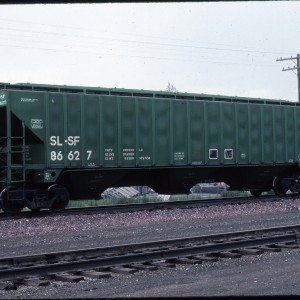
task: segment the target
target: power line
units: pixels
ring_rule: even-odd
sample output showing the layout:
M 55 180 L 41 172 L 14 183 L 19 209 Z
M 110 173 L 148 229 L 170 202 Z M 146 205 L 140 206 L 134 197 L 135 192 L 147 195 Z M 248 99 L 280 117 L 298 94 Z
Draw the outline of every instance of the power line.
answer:
M 194 62 L 202 63 L 230 65 L 243 65 L 245 66 L 274 67 L 273 65 L 263 64 L 259 64 L 243 62 L 226 61 L 222 60 L 223 61 L 210 60 L 210 58 L 204 60 L 200 60 L 195 57 L 195 59 L 186 58 L 182 58 L 178 57 L 178 58 L 154 56 L 144 55 L 127 54 L 113 53 L 105 53 L 98 51 L 88 51 L 72 49 L 46 48 L 39 47 L 33 46 L 29 46 L 10 44 L 1 44 L 0 42 L 0 47 L 9 47 L 17 49 L 32 49 L 40 51 L 60 52 L 75 53 L 92 55 L 96 55 L 97 57 L 108 56 L 126 57 L 144 59 L 166 60 L 167 61 L 182 61 L 196 63 Z M 207 56 L 197 56 L 204 58 Z
M 166 58 L 162 58 L 160 52 L 164 52 L 168 51 L 169 58 L 174 55 L 178 56 L 175 52 L 179 52 L 178 55 L 181 56 L 181 51 L 198 51 L 198 53 L 183 53 L 184 55 L 189 57 L 188 61 L 200 58 L 198 57 L 211 59 L 213 55 L 215 59 L 217 55 L 228 56 L 241 56 L 242 60 L 226 62 L 221 58 L 224 64 L 257 65 L 253 61 L 254 57 L 265 60 L 264 56 L 276 53 L 280 53 L 283 54 L 284 52 L 275 51 L 271 50 L 267 51 L 257 50 L 240 49 L 228 46 L 231 48 L 207 47 L 196 45 L 188 45 L 180 43 L 153 42 L 138 40 L 121 39 L 108 37 L 104 37 L 99 35 L 85 35 L 79 34 L 58 32 L 54 31 L 34 30 L 29 30 L 24 28 L 0 27 L 0 31 L 14 31 L 18 34 L 9 34 L 10 38 L 12 36 L 18 36 L 19 31 L 22 34 L 21 38 L 32 38 L 34 43 L 37 36 L 33 36 L 36 34 L 50 35 L 47 39 L 37 40 L 39 44 L 44 43 L 50 43 L 51 38 L 63 38 L 63 42 L 68 44 L 63 47 L 72 47 L 68 52 L 73 52 L 90 54 L 91 52 L 85 50 L 91 48 L 88 44 L 98 45 L 101 44 L 101 50 L 108 47 L 109 43 L 118 43 L 118 48 L 123 47 L 130 48 L 127 50 L 133 53 L 138 46 L 140 52 L 142 50 L 151 51 L 150 55 L 145 53 L 145 55 L 141 58 L 149 58 L 170 60 Z M 86 48 L 83 50 L 75 51 L 74 47 L 69 45 L 70 40 L 66 39 L 67 38 L 76 39 L 72 43 L 80 42 L 80 48 Z M 48 25 L 35 22 L 17 21 L 13 22 L 20 23 L 36 24 L 45 26 L 60 27 L 57 25 Z M 81 30 L 85 30 L 79 27 L 63 26 L 61 28 Z M 61 49 L 44 49 L 50 51 L 64 51 Z M 153 57 L 153 51 L 158 52 L 159 57 Z M 205 55 L 199 56 L 199 52 L 208 52 L 208 55 Z M 140 57 L 141 55 L 130 54 L 126 56 L 136 57 Z M 172 58 L 176 60 L 187 61 L 187 59 L 184 59 L 180 58 Z M 83 37 L 87 41 L 83 43 L 80 41 Z M 14 47 L 25 48 L 29 48 L 21 45 Z M 113 45 L 111 45 L 109 50 L 115 50 Z M 29 33 L 34 34 L 29 36 L 23 33 Z M 36 49 L 45 50 L 38 47 L 33 47 Z M 110 52 L 108 55 L 117 55 Z M 62 45 L 55 43 L 56 46 L 62 46 Z M 0 20 L 9 20 L 0 18 Z M 148 37 L 145 35 L 139 35 L 141 36 Z M 252 62 L 248 58 L 252 58 Z M 99 51 L 98 46 L 96 51 Z M 270 65 L 263 65 L 270 67 Z M 29 47 L 33 48 L 32 45 Z
M 177 48 L 190 49 L 200 49 L 220 51 L 239 52 L 269 54 L 274 54 L 283 53 L 278 51 L 256 50 L 245 50 L 233 48 L 226 48 L 212 47 L 192 45 L 180 44 L 160 42 L 154 42 L 137 40 L 121 39 L 114 38 L 102 37 L 98 35 L 94 36 L 77 34 L 65 33 L 49 31 L 33 30 L 16 28 L 6 27 L 1 27 L 0 25 L 0 30 L 12 31 L 41 34 L 54 36 L 80 38 L 96 40 L 115 41 L 124 43 L 149 45 L 164 46 Z
M 105 30 L 93 29 L 86 27 L 68 26 L 61 24 L 60 25 L 56 24 L 51 24 L 20 20 L 14 20 L 6 18 L 0 18 L 0 21 L 4 21 L 16 23 L 37 25 L 39 26 L 59 28 L 60 30 L 64 28 L 67 29 L 92 32 L 90 31 L 96 32 L 97 36 L 101 39 L 102 38 L 98 36 L 99 32 L 105 33 L 110 35 L 115 34 L 123 36 L 126 35 L 146 38 L 157 39 L 163 39 L 164 41 L 168 40 L 193 43 L 199 44 L 199 41 L 192 40 L 186 39 L 182 39 L 158 36 L 141 34 L 136 34 L 124 32 L 117 32 Z M 208 49 L 223 50 L 235 51 L 244 52 L 253 52 L 273 54 L 291 53 L 293 51 L 285 50 L 278 50 L 253 47 L 238 47 L 241 49 L 212 48 Z M 232 47 L 232 45 L 228 45 L 217 43 L 209 44 L 218 46 L 227 47 Z M 131 42 L 143 42 L 141 41 L 136 41 L 128 40 Z M 110 39 L 118 41 L 119 39 L 110 38 Z M 88 38 L 92 36 L 82 36 L 85 38 Z M 171 46 L 183 46 L 177 44 Z M 54 33 L 49 33 L 52 34 Z M 237 54 L 232 54 L 235 55 Z

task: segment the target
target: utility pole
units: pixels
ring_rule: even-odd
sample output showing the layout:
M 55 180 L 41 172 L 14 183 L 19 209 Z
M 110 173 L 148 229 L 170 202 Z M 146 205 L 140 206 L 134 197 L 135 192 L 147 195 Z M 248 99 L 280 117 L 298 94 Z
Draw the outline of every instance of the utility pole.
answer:
M 291 60 L 297 65 L 294 67 L 283 68 L 282 72 L 283 71 L 286 71 L 297 70 L 298 86 L 298 100 L 300 103 L 300 54 L 296 54 L 298 55 L 296 57 L 284 58 L 280 58 L 276 59 L 276 61 L 280 61 Z M 296 61 L 296 62 L 294 61 L 295 59 Z

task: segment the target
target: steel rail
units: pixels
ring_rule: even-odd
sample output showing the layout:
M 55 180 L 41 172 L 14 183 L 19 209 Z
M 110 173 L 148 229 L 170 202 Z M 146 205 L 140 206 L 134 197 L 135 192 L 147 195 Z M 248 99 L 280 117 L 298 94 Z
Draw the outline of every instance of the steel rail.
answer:
M 166 202 L 155 202 L 132 204 L 127 204 L 109 205 L 93 207 L 77 208 L 68 208 L 63 211 L 59 212 L 54 212 L 47 210 L 43 210 L 39 212 L 25 211 L 15 215 L 13 214 L 8 214 L 0 213 L 0 220 L 9 219 L 21 218 L 28 217 L 40 217 L 52 215 L 92 214 L 101 213 L 107 213 L 128 212 L 146 210 L 171 209 L 178 208 L 185 208 L 204 207 L 218 205 L 238 204 L 277 201 L 282 200 L 282 198 L 274 195 L 265 195 L 267 196 L 253 197 L 254 196 L 246 197 L 240 197 L 218 198 L 186 200 L 181 200 Z M 284 197 L 287 199 L 298 197 L 300 195 L 292 195 Z
M 64 272 L 74 272 L 98 268 L 107 268 L 119 265 L 126 265 L 134 263 L 144 263 L 162 259 L 167 260 L 196 255 L 205 255 L 237 249 L 260 247 L 264 245 L 269 245 L 283 243 L 298 243 L 300 234 L 300 225 L 276 227 L 262 229 L 233 232 L 203 236 L 161 241 L 155 241 L 136 244 L 123 245 L 101 248 L 92 248 L 52 253 L 46 253 L 30 256 L 8 257 L 0 259 L 0 280 L 12 280 L 24 277 L 37 276 L 44 276 Z M 35 263 L 37 265 L 27 265 Z

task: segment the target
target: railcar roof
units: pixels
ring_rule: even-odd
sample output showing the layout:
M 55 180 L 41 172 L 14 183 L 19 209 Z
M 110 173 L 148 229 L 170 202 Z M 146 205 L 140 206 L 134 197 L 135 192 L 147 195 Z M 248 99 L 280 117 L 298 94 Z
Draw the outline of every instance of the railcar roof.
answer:
M 71 93 L 78 93 L 102 95 L 109 95 L 138 97 L 161 98 L 166 98 L 192 100 L 204 100 L 228 102 L 254 103 L 263 104 L 287 105 L 300 106 L 300 103 L 279 99 L 269 99 L 246 97 L 231 96 L 207 94 L 197 93 L 173 92 L 161 91 L 115 88 L 92 87 L 80 86 L 59 85 L 45 84 L 21 83 L 12 84 L 1 82 L 0 85 L 0 89 L 13 90 L 36 91 L 56 92 Z

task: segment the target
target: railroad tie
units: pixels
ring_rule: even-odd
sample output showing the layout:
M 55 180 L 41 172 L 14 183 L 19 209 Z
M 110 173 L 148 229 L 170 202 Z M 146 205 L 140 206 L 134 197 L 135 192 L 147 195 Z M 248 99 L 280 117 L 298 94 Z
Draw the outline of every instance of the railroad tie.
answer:
M 218 258 L 216 257 L 211 256 L 199 255 L 195 255 L 191 256 L 191 258 L 203 261 L 207 261 L 211 262 L 214 261 L 218 261 Z
M 158 269 L 158 267 L 153 265 L 148 264 L 134 263 L 136 264 L 132 264 L 131 267 L 132 267 L 139 270 L 144 271 L 153 271 Z
M 114 273 L 127 274 L 132 274 L 138 271 L 137 269 L 126 267 L 122 267 L 116 266 L 118 267 L 110 267 L 109 270 Z
M 46 286 L 50 285 L 50 281 L 48 280 L 37 278 L 25 278 L 27 279 L 23 279 L 21 283 L 28 286 L 37 286 L 35 287 L 42 286 Z
M 212 256 L 223 258 L 240 258 L 242 255 L 238 253 L 229 251 L 222 251 L 220 252 L 216 252 L 209 254 Z
M 175 263 L 184 264 L 201 264 L 202 262 L 201 260 L 192 258 L 186 258 L 182 257 L 184 258 L 178 258 L 174 260 Z
M 242 255 L 255 255 L 262 254 L 264 251 L 262 249 L 258 248 L 242 248 L 244 249 L 239 249 L 236 251 Z
M 264 251 L 276 252 L 280 252 L 281 250 L 281 248 L 275 246 L 274 248 L 274 245 L 267 245 L 265 246 L 260 246 L 259 249 L 262 249 Z
M 152 261 L 148 264 L 153 265 L 159 267 L 164 267 L 175 268 L 176 266 L 176 264 L 175 263 L 164 260 L 154 260 Z
M 291 244 L 287 243 L 278 243 L 273 245 L 276 247 L 283 248 L 290 248 L 292 249 L 299 248 L 299 245 L 294 243 L 289 243 Z
M 82 280 L 84 280 L 84 276 L 68 274 L 69 273 L 60 273 L 55 275 L 55 279 L 60 281 L 67 282 L 78 282 Z
M 17 290 L 17 285 L 12 282 L 0 282 L 0 290 L 7 290 L 5 291 L 13 290 Z
M 80 274 L 85 277 L 100 279 L 103 278 L 108 278 L 112 276 L 110 275 L 112 274 L 103 272 L 95 271 L 82 271 Z

